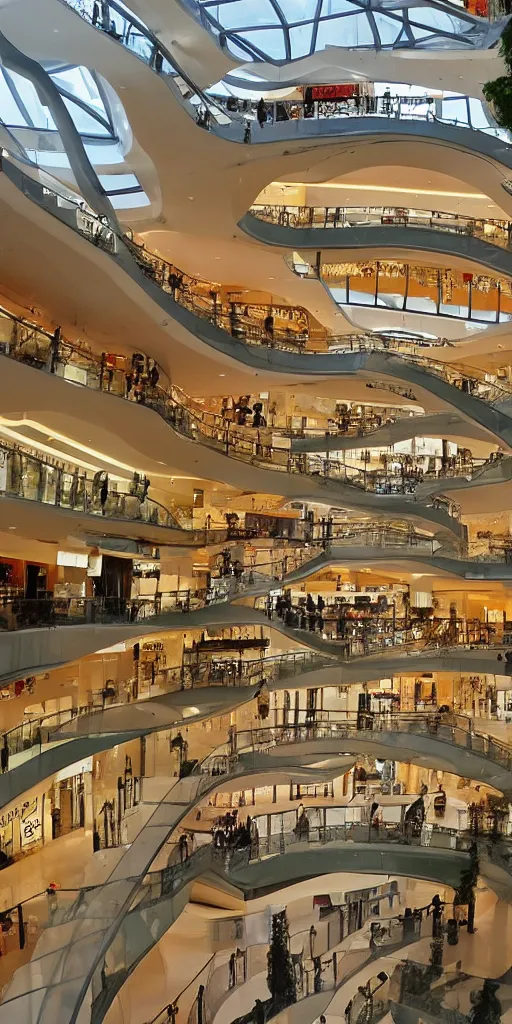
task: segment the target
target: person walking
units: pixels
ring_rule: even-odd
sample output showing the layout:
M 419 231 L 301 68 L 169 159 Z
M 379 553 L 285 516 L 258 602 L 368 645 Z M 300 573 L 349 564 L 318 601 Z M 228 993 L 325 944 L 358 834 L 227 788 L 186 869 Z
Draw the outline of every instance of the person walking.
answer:
M 267 118 L 267 109 L 263 98 L 260 98 L 257 107 L 257 120 L 260 125 L 261 129 L 266 122 Z

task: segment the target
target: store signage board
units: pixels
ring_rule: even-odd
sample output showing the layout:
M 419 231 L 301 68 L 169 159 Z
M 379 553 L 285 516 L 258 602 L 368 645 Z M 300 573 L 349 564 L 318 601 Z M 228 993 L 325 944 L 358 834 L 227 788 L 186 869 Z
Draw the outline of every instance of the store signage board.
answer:
M 28 802 L 28 806 L 24 809 L 21 815 L 20 826 L 20 842 L 23 849 L 43 840 L 43 806 L 44 796 L 40 796 Z

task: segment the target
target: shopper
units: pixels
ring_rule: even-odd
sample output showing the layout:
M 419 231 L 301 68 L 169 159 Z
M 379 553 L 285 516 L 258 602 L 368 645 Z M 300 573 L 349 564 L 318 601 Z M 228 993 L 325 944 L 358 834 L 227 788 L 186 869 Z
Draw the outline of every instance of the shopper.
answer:
M 253 415 L 252 428 L 262 428 L 266 427 L 266 421 L 264 416 L 262 412 L 263 407 L 262 403 L 256 403 L 253 407 Z
M 2 774 L 8 771 L 9 763 L 9 751 L 7 737 L 8 736 L 4 735 L 3 740 L 3 744 L 0 750 L 0 765 Z
M 260 98 L 257 107 L 257 119 L 262 129 L 267 119 L 267 109 L 263 98 Z
M 105 473 L 105 477 L 102 483 L 100 491 L 100 503 L 101 507 L 102 515 L 106 515 L 106 508 L 105 508 L 108 497 L 109 492 L 109 488 L 108 475 Z
M 273 347 L 274 339 L 274 318 L 270 312 L 264 320 L 264 328 L 266 340 L 270 342 L 271 347 Z
M 188 838 L 185 832 L 180 837 L 179 842 L 180 864 L 187 860 L 189 855 L 188 844 Z

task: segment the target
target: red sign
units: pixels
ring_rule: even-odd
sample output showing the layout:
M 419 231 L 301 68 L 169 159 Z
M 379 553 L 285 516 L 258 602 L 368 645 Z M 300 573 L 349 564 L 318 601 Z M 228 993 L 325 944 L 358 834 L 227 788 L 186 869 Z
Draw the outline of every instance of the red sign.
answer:
M 312 86 L 312 100 L 333 100 L 346 99 L 351 97 L 355 94 L 357 86 L 351 84 L 346 84 L 342 85 L 334 85 Z

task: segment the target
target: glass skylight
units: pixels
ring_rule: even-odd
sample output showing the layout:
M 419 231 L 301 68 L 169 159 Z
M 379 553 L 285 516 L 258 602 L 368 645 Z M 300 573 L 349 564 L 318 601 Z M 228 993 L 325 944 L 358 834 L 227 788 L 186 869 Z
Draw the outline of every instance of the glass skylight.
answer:
M 496 40 L 496 34 L 487 21 L 441 0 L 318 0 L 197 0 L 203 23 L 218 36 L 222 32 L 225 43 L 233 55 L 245 62 L 252 61 L 279 63 L 308 56 L 329 46 L 384 49 L 397 48 L 447 49 L 484 48 Z
M 0 66 L 0 123 L 6 128 L 2 132 L 2 144 L 14 155 L 29 163 L 61 173 L 62 180 L 70 181 L 70 161 L 56 123 L 49 107 L 42 102 L 38 90 L 29 78 Z M 82 138 L 87 157 L 93 167 L 103 169 L 111 166 L 124 164 L 123 151 L 114 129 L 112 118 L 108 103 L 109 90 L 94 73 L 83 67 L 71 65 L 46 66 L 45 71 L 57 88 L 78 132 Z M 100 179 L 107 192 L 111 189 L 115 192 L 115 205 L 120 208 L 144 205 L 150 202 L 143 192 L 136 176 L 132 172 L 116 175 L 100 174 Z M 123 206 L 123 193 L 127 195 Z

